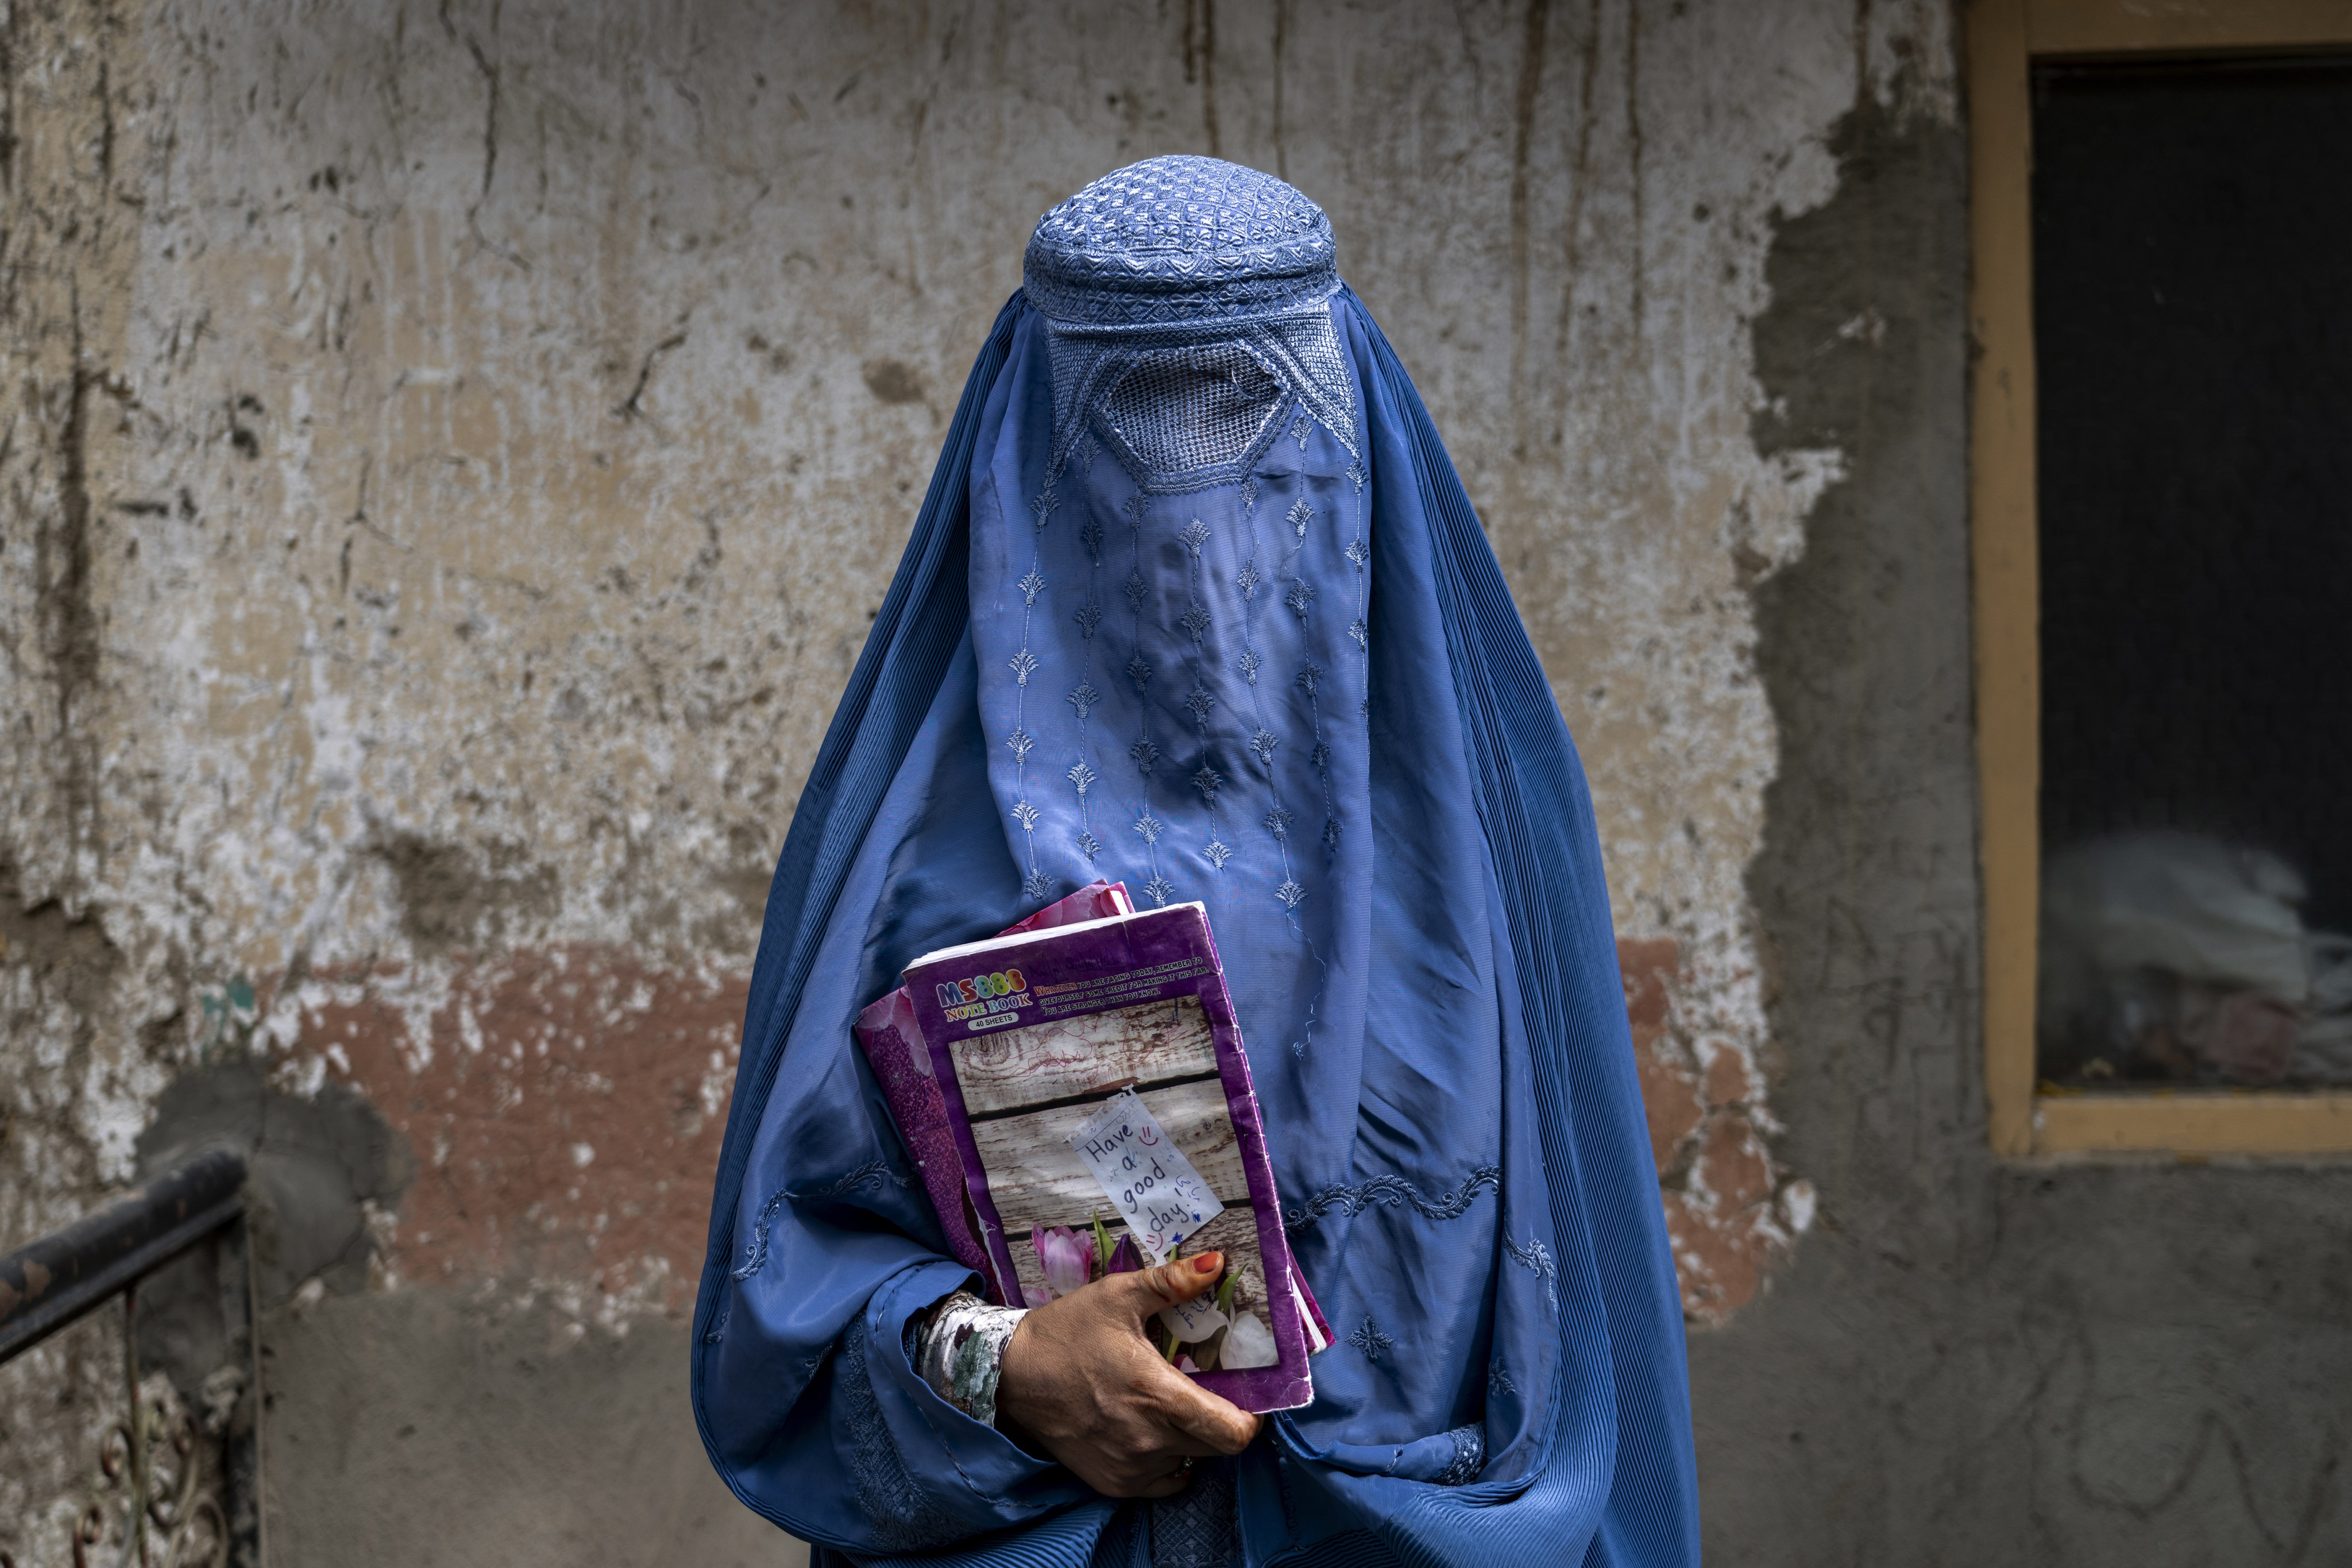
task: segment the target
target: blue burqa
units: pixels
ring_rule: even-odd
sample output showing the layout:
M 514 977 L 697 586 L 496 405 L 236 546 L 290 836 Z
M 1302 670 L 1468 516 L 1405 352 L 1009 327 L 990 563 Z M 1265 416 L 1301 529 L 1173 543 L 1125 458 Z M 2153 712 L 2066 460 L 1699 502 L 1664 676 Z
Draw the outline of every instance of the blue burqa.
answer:
M 1338 276 L 1325 215 L 1282 181 L 1210 159 L 1162 157 L 1109 174 L 1047 215 L 970 379 L 905 554 L 798 805 L 766 909 L 695 1321 L 692 1397 L 709 1453 L 740 1499 L 830 1558 L 953 1564 L 1696 1563 L 1695 1487 L 1681 1314 L 1642 1112 L 1592 811 L 1572 744 L 1463 487 L 1395 353 Z M 1142 902 L 1203 901 L 1237 1006 L 1295 1251 L 1339 1338 L 1312 1363 L 1315 1403 L 1272 1419 L 1248 1452 L 1196 1480 L 1223 1514 L 1109 1500 L 935 1396 L 908 1360 L 909 1321 L 972 1278 L 952 1258 L 849 1026 L 917 955 L 994 931 L 1096 877 L 1124 880 Z

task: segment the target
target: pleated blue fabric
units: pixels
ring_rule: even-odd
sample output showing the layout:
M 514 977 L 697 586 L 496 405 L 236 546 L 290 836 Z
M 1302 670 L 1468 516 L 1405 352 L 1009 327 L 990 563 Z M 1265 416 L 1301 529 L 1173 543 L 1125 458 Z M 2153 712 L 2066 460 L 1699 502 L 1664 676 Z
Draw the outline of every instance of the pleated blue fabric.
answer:
M 765 915 L 696 1316 L 693 1405 L 713 1462 L 741 1499 L 831 1558 L 971 1565 L 1153 1563 L 1153 1510 L 1105 1499 L 936 1398 L 913 1373 L 908 1342 L 918 1313 L 971 1279 L 951 1258 L 848 1026 L 916 955 L 997 930 L 1096 876 L 1124 879 L 1143 901 L 1203 901 L 1234 994 L 1295 1250 L 1339 1339 L 1313 1363 L 1316 1403 L 1278 1417 L 1231 1469 L 1238 1561 L 1260 1563 L 1696 1563 L 1697 1524 L 1681 1320 L 1636 1081 L 1591 808 L 1572 745 L 1461 482 L 1396 355 L 1337 274 L 1328 221 L 1287 184 L 1214 160 L 1160 159 L 1119 172 L 1049 214 L 967 384 L 913 536 L 795 812 Z

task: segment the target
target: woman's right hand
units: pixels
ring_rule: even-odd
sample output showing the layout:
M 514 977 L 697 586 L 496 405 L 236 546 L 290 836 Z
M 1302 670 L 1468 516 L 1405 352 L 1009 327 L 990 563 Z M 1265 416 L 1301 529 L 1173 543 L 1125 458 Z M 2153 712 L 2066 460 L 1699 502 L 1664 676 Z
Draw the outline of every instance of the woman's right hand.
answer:
M 1207 1392 L 1168 1363 L 1149 1339 L 1146 1326 L 1161 1310 L 1213 1289 L 1223 1268 L 1222 1254 L 1210 1253 L 1100 1279 L 1026 1314 L 1005 1346 L 1000 1364 L 996 1405 L 999 1420 L 1048 1452 L 1101 1494 L 1115 1497 L 1165 1497 L 1183 1489 L 1192 1458 L 1239 1453 L 1255 1436 L 1261 1419 Z

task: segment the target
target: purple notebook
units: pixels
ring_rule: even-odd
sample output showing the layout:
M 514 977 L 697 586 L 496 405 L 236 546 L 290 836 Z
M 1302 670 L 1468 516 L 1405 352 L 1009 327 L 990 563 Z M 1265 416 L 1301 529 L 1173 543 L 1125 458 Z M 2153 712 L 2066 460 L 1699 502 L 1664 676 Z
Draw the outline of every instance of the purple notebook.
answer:
M 1195 903 L 1133 913 L 1122 888 L 1097 883 L 998 937 L 926 955 L 906 971 L 906 985 L 861 1014 L 856 1029 L 957 1256 L 990 1281 L 994 1300 L 1038 1303 L 1110 1270 L 1218 1249 L 1230 1260 L 1219 1292 L 1160 1316 L 1150 1331 L 1175 1363 L 1212 1391 L 1255 1413 L 1297 1407 L 1313 1398 L 1307 1360 L 1330 1335 L 1289 1251 L 1246 1058 L 1202 908 Z
M 980 1245 L 973 1212 L 967 1199 L 961 1161 L 923 1037 L 917 1026 L 908 994 L 902 985 L 861 1011 L 853 1032 L 865 1053 L 904 1142 L 916 1161 L 934 1208 L 941 1221 L 952 1256 L 989 1281 L 989 1297 L 999 1304 L 1007 1304 L 994 1267 Z M 1128 913 L 1134 908 L 1123 884 L 1097 880 L 1006 930 L 1003 935 Z

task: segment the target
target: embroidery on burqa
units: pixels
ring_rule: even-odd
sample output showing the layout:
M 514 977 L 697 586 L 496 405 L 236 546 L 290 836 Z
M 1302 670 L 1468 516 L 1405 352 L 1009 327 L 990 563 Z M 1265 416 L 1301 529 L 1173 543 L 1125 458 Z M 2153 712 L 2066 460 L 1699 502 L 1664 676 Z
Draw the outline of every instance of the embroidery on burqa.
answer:
M 1202 796 L 1208 819 L 1209 837 L 1199 852 L 1213 869 L 1221 872 L 1231 853 L 1221 838 L 1217 795 L 1225 779 L 1218 770 L 1209 719 L 1218 701 L 1208 689 L 1203 641 L 1213 621 L 1203 596 L 1202 553 L 1213 532 L 1208 524 L 1195 516 L 1178 535 L 1186 551 L 1188 607 L 1181 621 L 1193 645 L 1189 658 L 1193 683 L 1183 702 L 1193 716 L 1201 750 L 1201 764 L 1190 781 Z
M 1483 1165 L 1473 1172 L 1458 1187 L 1432 1198 L 1397 1175 L 1380 1175 L 1353 1185 L 1337 1185 L 1325 1189 L 1302 1205 L 1285 1210 L 1285 1226 L 1295 1235 L 1312 1228 L 1323 1215 L 1336 1209 L 1349 1218 L 1378 1203 L 1391 1207 L 1408 1204 L 1426 1218 L 1442 1221 L 1458 1218 L 1469 1209 L 1480 1191 L 1499 1188 L 1500 1168 Z
M 1326 670 L 1309 658 L 1297 674 L 1295 683 L 1307 700 L 1313 744 L 1309 757 L 1321 785 L 1325 810 L 1321 837 L 1327 850 L 1337 848 L 1340 831 L 1339 816 L 1332 791 L 1329 766 L 1331 752 L 1324 739 L 1318 688 Z M 1309 527 L 1317 514 L 1303 494 L 1295 501 L 1289 516 L 1303 552 Z M 1311 595 L 1302 578 L 1294 590 L 1297 609 L 1303 621 Z
M 1257 505 L 1262 488 L 1258 475 L 1245 477 L 1236 489 L 1246 549 L 1243 563 L 1235 575 L 1234 587 L 1242 598 L 1242 649 L 1234 667 L 1251 691 L 1253 725 L 1246 750 L 1256 756 L 1267 787 L 1268 807 L 1260 823 L 1276 847 L 1284 879 L 1274 893 L 1284 906 L 1287 925 L 1318 966 L 1318 983 L 1308 1001 L 1299 1037 L 1290 1044 L 1293 1054 L 1305 1057 L 1322 994 L 1322 977 L 1328 973 L 1296 911 L 1307 895 L 1291 860 L 1290 829 L 1297 817 L 1285 800 L 1276 758 L 1282 742 L 1268 724 L 1265 692 L 1258 679 L 1265 663 L 1257 628 L 1259 592 L 1270 579 L 1261 565 Z M 1293 512 L 1307 504 L 1302 495 L 1294 501 Z
M 1092 827 L 1090 791 L 1098 777 L 1086 753 L 1091 749 L 1087 727 L 1094 708 L 1101 702 L 1101 693 L 1094 685 L 1094 637 L 1103 617 L 1098 595 L 1105 530 L 1100 519 L 1090 514 L 1080 529 L 1080 541 L 1087 555 L 1087 597 L 1073 616 L 1082 636 L 1082 664 L 1079 682 L 1067 696 L 1077 720 L 1080 753 L 1064 773 L 1076 791 L 1081 826 L 1074 844 L 1091 867 L 1103 847 Z M 1091 468 L 1094 448 L 1088 447 L 1087 468 Z
M 1257 679 L 1263 662 L 1255 644 L 1255 617 L 1257 592 L 1265 580 L 1258 566 L 1259 540 L 1256 524 L 1257 479 L 1254 476 L 1244 480 L 1237 496 L 1243 513 L 1248 553 L 1235 583 L 1244 598 L 1244 650 L 1237 666 L 1251 689 L 1255 725 L 1247 744 L 1265 773 L 1270 806 L 1261 822 L 1281 853 L 1284 876 L 1282 889 L 1297 889 L 1288 857 L 1287 832 L 1294 815 L 1284 805 L 1279 777 L 1272 763 L 1280 742 L 1266 724 L 1265 695 Z M 1281 891 L 1288 909 L 1295 910 L 1297 899 Z
M 1297 617 L 1304 642 L 1314 590 L 1295 569 L 1297 559 L 1303 552 L 1313 510 L 1303 494 L 1296 497 L 1285 519 L 1295 537 L 1285 548 L 1277 574 L 1287 574 L 1291 584 L 1282 600 Z M 1267 826 L 1281 845 L 1286 876 L 1275 895 L 1293 915 L 1307 892 L 1297 879 L 1290 860 L 1288 830 L 1296 817 L 1277 802 L 1276 815 L 1269 816 Z M 1304 457 L 1308 422 L 1302 412 L 1292 432 Z M 1261 754 L 1269 765 L 1277 742 L 1275 736 L 1262 731 L 1259 739 L 1263 748 Z M 1294 928 L 1305 934 L 1294 918 Z
M 1283 434 L 1283 417 L 1294 398 L 1352 453 L 1357 450 L 1349 378 L 1325 300 L 1285 317 L 1230 320 L 1209 316 L 1144 328 L 1101 328 L 1047 320 L 1047 354 L 1055 383 L 1056 421 L 1050 453 L 1066 454 L 1091 426 L 1127 467 L 1158 493 L 1200 490 L 1234 483 L 1250 470 Z
M 1207 521 L 1193 515 L 1175 535 L 1184 552 L 1186 606 L 1176 626 L 1190 647 L 1183 656 L 1192 682 L 1181 705 L 1192 716 L 1200 763 L 1186 782 L 1202 797 L 1207 832 L 1197 851 L 1213 870 L 1221 871 L 1233 854 L 1223 829 L 1223 791 L 1232 781 L 1219 764 L 1218 730 L 1213 720 L 1222 702 L 1211 687 L 1206 639 L 1216 620 L 1202 552 L 1214 531 Z M 1136 689 L 1139 725 L 1128 754 L 1136 764 L 1143 794 L 1130 824 L 1145 852 L 1149 878 L 1141 889 L 1155 907 L 1166 904 L 1177 892 L 1158 849 L 1171 825 L 1155 806 L 1152 784 L 1166 755 L 1153 729 L 1150 686 L 1161 673 L 1146 655 L 1144 606 L 1150 592 L 1141 572 L 1143 533 L 1153 513 L 1149 491 L 1139 486 L 1123 505 L 1130 536 L 1130 572 L 1124 586 L 1130 608 L 1130 656 L 1124 672 Z M 1069 772 L 1084 811 L 1096 775 L 1082 759 Z M 1097 699 L 1087 681 L 1069 700 L 1083 723 Z M 1276 893 L 1293 909 L 1305 894 L 1286 861 L 1284 885 Z M 1254 745 L 1262 763 L 1270 763 L 1276 741 L 1261 721 Z M 1090 596 L 1076 614 L 1089 642 L 1101 614 Z M 1290 818 L 1270 777 L 1276 805 L 1268 822 L 1280 840 Z M 1242 668 L 1246 682 L 1255 688 L 1259 658 L 1248 646 L 1246 626 Z M 1257 481 L 1249 478 L 1237 488 L 1244 516 L 1249 514 Z M 1099 526 L 1090 522 L 1082 541 L 1098 560 Z M 1255 586 L 1246 567 L 1242 584 L 1245 621 Z M 1089 821 L 1079 844 L 1083 852 L 1092 836 Z
M 1381 1352 L 1393 1349 L 1395 1341 L 1378 1327 L 1372 1316 L 1367 1315 L 1358 1328 L 1346 1336 L 1347 1342 L 1360 1350 L 1369 1361 L 1379 1362 Z
M 1454 1443 L 1454 1456 L 1448 1465 L 1432 1479 L 1435 1485 L 1458 1486 L 1474 1479 L 1483 1468 L 1485 1454 L 1484 1428 L 1475 1425 L 1465 1425 L 1445 1434 Z
M 1227 1568 L 1237 1560 L 1235 1483 L 1230 1461 L 1213 1460 L 1197 1463 L 1186 1489 L 1171 1499 L 1154 1500 L 1151 1509 L 1151 1557 L 1154 1568 Z
M 768 1255 L 771 1227 L 776 1213 L 785 1202 L 808 1198 L 836 1199 L 888 1183 L 903 1190 L 912 1190 L 918 1179 L 895 1170 L 888 1162 L 877 1158 L 859 1166 L 814 1193 L 787 1188 L 777 1192 L 764 1203 L 755 1222 L 753 1242 L 747 1247 L 746 1261 L 730 1273 L 738 1282 L 750 1279 L 763 1268 Z
M 1137 689 L 1139 718 L 1139 738 L 1129 752 L 1141 776 L 1142 805 L 1129 826 L 1144 846 L 1150 876 L 1142 889 L 1154 907 L 1165 906 L 1175 889 L 1161 874 L 1158 845 L 1164 825 L 1152 810 L 1151 777 L 1160 753 L 1153 739 L 1149 689 L 1155 672 L 1143 651 L 1143 605 L 1149 591 L 1141 572 L 1142 532 L 1150 510 L 1147 495 L 1139 489 L 1125 503 L 1131 541 L 1131 571 L 1126 588 L 1132 610 L 1130 640 L 1132 652 L 1126 672 Z
M 836 1388 L 841 1397 L 839 1406 L 858 1461 L 849 1470 L 856 1499 L 871 1525 L 877 1543 L 890 1551 L 919 1550 L 952 1541 L 964 1528 L 938 1505 L 908 1469 L 882 1412 L 869 1377 L 863 1316 L 854 1319 L 840 1339 Z
M 1287 536 L 1275 574 L 1277 581 L 1286 575 L 1290 584 L 1281 600 L 1297 618 L 1302 647 L 1312 649 L 1310 628 L 1316 592 L 1300 569 L 1318 510 L 1307 498 L 1306 461 L 1318 426 L 1303 403 L 1289 429 L 1300 458 L 1299 491 L 1283 516 Z M 1303 1059 L 1309 1049 L 1329 970 L 1297 911 L 1307 893 L 1292 868 L 1290 830 L 1296 816 L 1278 801 L 1267 824 L 1282 845 L 1286 879 L 1275 894 L 1284 904 L 1294 937 L 1305 947 L 1317 970 L 1318 983 L 1308 1000 L 1299 1037 L 1290 1043 L 1294 1056 Z M 1308 655 L 1303 660 L 1292 681 L 1307 703 L 1309 721 L 1308 761 L 1317 772 L 1326 810 L 1320 837 L 1327 867 L 1339 838 L 1339 816 L 1328 777 L 1331 753 L 1322 731 L 1319 683 L 1326 670 Z M 1352 463 L 1359 460 L 1352 446 L 1337 427 L 1325 426 L 1349 453 Z M 1368 689 L 1359 717 L 1368 709 Z
M 1344 553 L 1354 572 L 1356 584 L 1355 616 L 1347 630 L 1359 647 L 1362 693 L 1359 712 L 1369 714 L 1369 627 L 1367 616 L 1368 573 L 1370 551 L 1364 534 L 1362 493 L 1370 477 L 1360 455 L 1354 455 L 1345 475 L 1351 487 L 1352 535 Z
M 1034 835 L 1040 815 L 1028 798 L 1026 763 L 1035 742 L 1027 727 L 1027 700 L 1031 679 L 1040 665 L 1030 647 L 1030 633 L 1038 598 L 1047 585 L 1041 570 L 1043 563 L 1043 536 L 1056 506 L 1051 487 L 1033 506 L 1034 520 L 1029 569 L 1015 585 L 1024 599 L 1020 647 L 1007 663 L 1016 681 L 1015 723 L 1005 742 L 1014 755 L 1016 781 L 1015 802 L 1011 813 L 1024 833 L 1024 893 L 1033 900 L 1045 900 L 1051 885 L 1037 864 Z
M 1548 1304 L 1558 1309 L 1554 1284 L 1556 1267 L 1549 1250 L 1540 1238 L 1531 1237 L 1526 1248 L 1520 1247 L 1506 1234 L 1502 1240 L 1507 1254 L 1512 1261 L 1536 1274 L 1542 1282 Z

